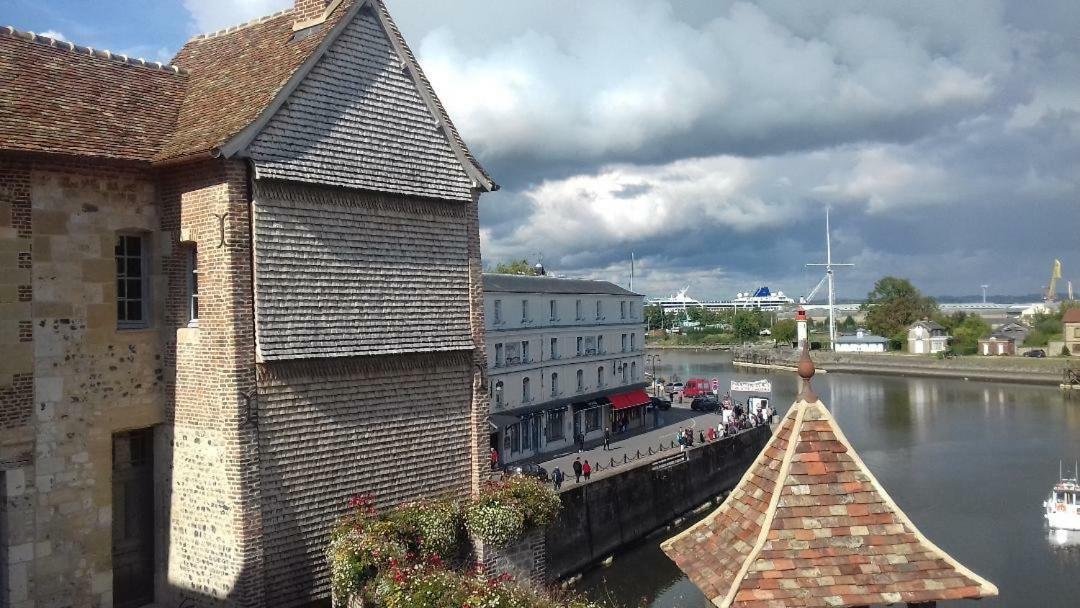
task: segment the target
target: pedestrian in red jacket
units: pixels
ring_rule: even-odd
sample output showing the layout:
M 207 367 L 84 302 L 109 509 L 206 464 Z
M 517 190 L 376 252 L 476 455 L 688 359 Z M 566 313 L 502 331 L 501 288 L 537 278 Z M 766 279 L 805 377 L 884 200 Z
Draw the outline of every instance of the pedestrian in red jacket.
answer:
M 582 472 L 585 479 L 587 481 L 589 480 L 592 470 L 588 460 L 585 460 L 582 467 Z

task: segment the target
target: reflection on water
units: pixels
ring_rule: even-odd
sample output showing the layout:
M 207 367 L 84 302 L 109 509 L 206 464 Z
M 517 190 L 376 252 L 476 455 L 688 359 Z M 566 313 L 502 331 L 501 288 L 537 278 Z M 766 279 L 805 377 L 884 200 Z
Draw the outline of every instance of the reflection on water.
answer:
M 1080 606 L 1080 534 L 1061 538 L 1047 530 L 1041 502 L 1058 476 L 1057 461 L 1080 457 L 1080 399 L 1067 399 L 1057 388 L 946 379 L 820 373 L 814 380 L 815 387 L 863 458 L 896 501 L 928 537 L 967 566 L 998 585 L 1002 597 L 980 602 L 979 606 Z M 612 567 L 590 571 L 578 587 L 597 598 L 608 596 L 627 608 L 706 608 L 710 604 L 659 550 L 660 538 L 653 538 L 618 557 Z M 662 353 L 657 372 L 662 376 L 718 378 L 723 388 L 733 379 L 748 380 L 769 377 L 773 382 L 773 403 L 783 412 L 794 397 L 798 384 L 794 373 L 734 370 L 723 353 Z

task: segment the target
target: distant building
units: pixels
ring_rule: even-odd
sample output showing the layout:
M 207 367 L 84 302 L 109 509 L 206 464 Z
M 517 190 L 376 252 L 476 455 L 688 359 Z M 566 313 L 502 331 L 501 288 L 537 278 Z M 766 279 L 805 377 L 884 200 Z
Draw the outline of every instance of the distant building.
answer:
M 483 275 L 491 421 L 491 445 L 498 450 L 501 462 L 512 462 L 535 455 L 570 447 L 578 433 L 584 433 L 589 440 L 601 437 L 605 428 L 640 428 L 645 424 L 644 407 L 649 401 L 644 382 L 644 352 L 643 297 L 610 282 L 534 276 L 487 274 Z
M 1063 322 L 1064 340 L 1065 347 L 1074 355 L 1080 354 L 1080 308 L 1071 308 L 1064 313 L 1062 321 Z
M 932 354 L 946 351 L 948 347 L 949 336 L 944 327 L 934 321 L 925 320 L 914 323 L 908 330 L 908 352 L 915 354 Z
M 1013 355 L 1017 354 L 1017 350 L 1023 343 L 1030 331 L 1028 327 L 1020 323 L 1009 322 L 1002 325 L 986 337 L 979 339 L 977 353 L 990 356 Z
M 837 337 L 833 348 L 835 352 L 886 352 L 888 344 L 888 339 L 881 336 L 870 334 L 867 330 L 860 328 L 852 335 L 842 335 Z

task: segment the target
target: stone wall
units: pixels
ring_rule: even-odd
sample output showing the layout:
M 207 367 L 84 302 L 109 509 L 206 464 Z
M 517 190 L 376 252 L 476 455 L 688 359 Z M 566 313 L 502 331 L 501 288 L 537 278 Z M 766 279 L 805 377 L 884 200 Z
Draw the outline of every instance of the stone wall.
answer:
M 167 414 L 170 424 L 165 427 L 166 453 L 162 482 L 166 503 L 162 511 L 163 551 L 159 562 L 167 567 L 158 583 L 158 601 L 199 606 L 263 606 L 259 459 L 250 403 L 255 397 L 254 331 L 247 168 L 240 162 L 208 162 L 170 171 L 161 178 L 162 226 L 171 237 L 176 254 L 168 260 L 167 340 L 170 369 Z M 188 327 L 185 248 L 197 247 L 200 296 L 198 326 Z
M 678 453 L 687 455 L 685 462 L 663 467 L 648 463 L 625 470 L 617 474 L 564 490 L 560 495 L 564 507 L 558 517 L 545 531 L 546 577 L 550 582 L 576 572 L 611 555 L 620 548 L 632 543 L 734 487 L 772 435 L 768 426 L 761 426 L 736 436 Z
M 0 169 L 0 202 L 6 197 L 8 209 L 0 210 L 0 223 L 14 230 L 0 230 L 2 283 L 17 282 L 17 310 L 5 310 L 4 321 L 16 320 L 16 327 L 5 327 L 0 342 L 6 353 L 4 365 L 20 367 L 0 375 L 0 395 L 4 395 L 2 440 L 8 539 L 7 602 L 12 606 L 111 605 L 112 435 L 117 432 L 163 422 L 162 345 L 156 330 L 117 330 L 114 246 L 117 231 L 144 232 L 151 244 L 151 281 L 157 289 L 162 283 L 159 219 L 152 176 L 114 166 L 25 164 L 15 169 L 10 163 Z M 149 309 L 155 321 L 160 321 L 161 308 L 157 304 Z M 24 392 L 32 377 L 32 393 Z
M 485 575 L 491 578 L 495 578 L 505 574 L 518 581 L 542 585 L 546 583 L 546 549 L 545 530 L 535 529 L 526 534 L 523 538 L 505 547 L 487 547 L 479 540 L 474 541 L 477 555 L 482 556 L 478 560 L 483 567 Z

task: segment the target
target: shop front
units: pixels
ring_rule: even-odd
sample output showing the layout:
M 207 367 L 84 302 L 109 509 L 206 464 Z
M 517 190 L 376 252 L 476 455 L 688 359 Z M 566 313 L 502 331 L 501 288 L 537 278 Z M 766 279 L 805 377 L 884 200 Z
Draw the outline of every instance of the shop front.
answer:
M 646 420 L 645 411 L 650 402 L 650 397 L 643 388 L 615 394 L 608 397 L 611 407 L 612 431 L 617 434 L 624 433 L 634 430 L 642 430 L 646 428 Z

